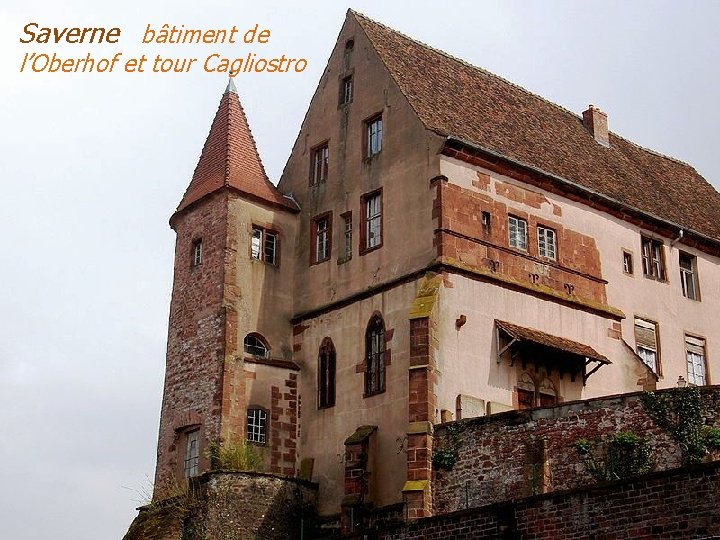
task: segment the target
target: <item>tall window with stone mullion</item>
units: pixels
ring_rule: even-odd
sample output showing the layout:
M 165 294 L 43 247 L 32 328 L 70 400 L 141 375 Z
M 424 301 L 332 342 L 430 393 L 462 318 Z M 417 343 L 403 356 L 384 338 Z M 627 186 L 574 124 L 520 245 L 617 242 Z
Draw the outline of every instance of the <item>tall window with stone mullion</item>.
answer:
M 365 383 L 365 395 L 371 395 L 385 391 L 385 331 L 383 319 L 376 315 L 371 321 L 366 332 L 366 360 Z

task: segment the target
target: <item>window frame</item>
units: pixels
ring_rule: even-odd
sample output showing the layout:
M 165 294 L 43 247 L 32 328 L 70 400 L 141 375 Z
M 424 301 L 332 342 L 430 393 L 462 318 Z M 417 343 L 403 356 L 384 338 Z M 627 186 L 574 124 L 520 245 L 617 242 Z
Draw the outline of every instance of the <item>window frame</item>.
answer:
M 343 256 L 339 260 L 339 262 L 344 262 L 352 259 L 352 254 L 353 248 L 352 244 L 353 238 L 353 226 L 352 211 L 348 211 L 341 214 L 343 229 Z
M 363 122 L 364 128 L 364 142 L 363 146 L 364 150 L 364 156 L 366 160 L 372 159 L 379 155 L 382 151 L 384 134 L 384 126 L 383 113 L 382 111 L 369 117 Z M 373 132 L 373 126 L 378 125 L 378 129 Z
M 325 337 L 322 342 L 318 354 L 318 409 L 325 409 L 334 407 L 336 402 L 336 350 L 331 338 Z
M 250 236 L 250 258 L 254 260 L 260 261 L 275 267 L 279 266 L 279 234 L 276 230 L 252 224 Z M 268 257 L 267 250 L 269 237 L 273 239 L 274 246 L 272 259 Z M 259 238 L 258 252 L 255 251 L 255 239 Z M 255 235 L 259 232 L 259 236 Z
M 710 384 L 709 377 L 707 357 L 707 340 L 703 337 L 698 336 L 688 333 L 684 333 L 684 340 L 686 359 L 686 366 L 687 380 L 688 384 L 695 386 L 705 386 Z M 703 383 L 698 383 L 696 379 L 695 366 L 698 365 L 696 361 L 691 361 L 690 354 L 699 354 L 689 349 L 694 348 L 702 348 L 702 353 L 699 355 L 701 359 L 702 373 Z M 697 341 L 702 343 L 689 343 L 689 340 Z M 693 370 L 692 375 L 690 369 L 691 365 L 693 366 Z
M 191 267 L 195 268 L 202 265 L 203 259 L 203 243 L 202 238 L 198 238 L 192 241 L 191 252 Z
M 665 260 L 665 254 L 664 243 L 660 240 L 643 235 L 641 235 L 641 252 L 643 273 L 644 277 L 661 282 L 667 282 L 667 268 Z
M 243 352 L 254 357 L 259 358 L 268 358 L 271 349 L 266 339 L 260 334 L 256 332 L 250 332 L 244 337 L 243 342 Z M 249 345 L 248 342 L 249 339 L 253 339 L 260 343 L 264 350 L 263 354 L 257 354 L 251 350 L 247 350 L 252 347 L 261 348 L 257 345 Z
M 509 214 L 508 217 L 508 247 L 527 253 L 528 251 L 528 221 L 515 215 Z M 518 237 L 517 233 L 519 224 L 523 223 L 524 231 L 524 247 L 516 246 Z M 516 235 L 512 234 L 513 225 L 512 220 L 516 222 L 515 227 Z
M 691 254 L 679 249 L 678 262 L 680 274 L 681 288 L 683 296 L 691 300 L 700 301 L 701 299 L 697 267 L 697 256 Z M 683 257 L 686 257 L 689 261 L 690 265 L 690 269 L 685 268 L 683 265 Z M 692 290 L 692 295 L 689 294 L 688 284 L 691 284 Z
M 185 450 L 183 462 L 183 473 L 185 480 L 199 476 L 200 440 L 200 427 L 187 430 L 184 434 L 185 440 Z M 194 454 L 191 448 L 195 449 Z M 191 443 L 195 443 L 194 447 Z
M 386 339 L 386 330 L 385 323 L 381 315 L 376 313 L 370 319 L 367 326 L 365 334 L 365 367 L 364 374 L 365 382 L 364 387 L 365 391 L 363 397 L 368 397 L 383 393 L 386 389 L 386 356 L 387 352 Z
M 353 75 L 351 74 L 342 78 L 340 82 L 339 91 L 339 106 L 344 106 L 348 105 L 353 102 L 354 92 L 354 84 Z
M 643 363 L 653 371 L 658 376 L 662 375 L 661 351 L 660 344 L 660 338 L 659 325 L 656 321 L 640 316 L 635 315 L 634 318 L 633 334 L 635 341 L 635 350 L 637 355 L 642 359 Z M 640 344 L 638 338 L 638 326 L 649 331 L 649 326 L 653 326 L 654 336 L 654 349 L 648 345 Z M 654 354 L 654 367 L 648 363 L 645 356 L 642 354 L 640 349 Z
M 554 261 L 558 261 L 558 250 L 557 233 L 555 229 L 544 225 L 538 224 L 536 228 L 538 249 L 538 257 Z M 540 239 L 544 237 L 545 248 L 544 249 L 546 253 L 543 253 L 543 246 Z M 552 255 L 547 254 L 549 244 L 552 248 Z M 548 243 L 548 237 L 547 233 L 551 233 L 552 242 Z
M 327 183 L 329 176 L 329 141 L 325 141 L 317 145 L 312 148 L 310 154 L 310 164 L 309 187 L 315 187 Z
M 634 259 L 633 254 L 630 250 L 622 249 L 623 261 L 623 272 L 625 275 L 632 276 L 634 275 Z
M 381 248 L 384 244 L 384 211 L 383 188 L 380 188 L 362 195 L 361 200 L 362 222 L 360 244 L 360 256 L 370 252 Z M 375 235 L 380 237 L 379 243 L 372 245 L 368 244 L 370 237 L 371 220 L 378 220 L 379 234 Z M 371 218 L 367 216 L 369 211 L 368 203 L 377 196 L 378 202 L 379 213 Z
M 314 217 L 311 221 L 311 235 L 310 264 L 311 266 L 323 263 L 329 261 L 332 255 L 332 212 L 327 212 Z M 325 238 L 325 256 L 320 259 L 318 250 L 319 246 L 319 223 L 326 221 L 326 227 L 323 231 Z
M 261 446 L 267 446 L 268 420 L 268 410 L 262 406 L 252 405 L 247 408 L 246 419 L 246 442 Z

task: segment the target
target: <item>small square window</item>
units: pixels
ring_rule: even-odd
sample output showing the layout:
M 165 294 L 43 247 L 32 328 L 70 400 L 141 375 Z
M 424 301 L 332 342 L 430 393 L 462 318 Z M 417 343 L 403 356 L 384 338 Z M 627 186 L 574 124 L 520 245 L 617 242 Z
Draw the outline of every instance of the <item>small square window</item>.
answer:
M 633 257 L 631 253 L 627 251 L 623 250 L 623 272 L 629 275 L 633 275 L 634 271 L 633 264 Z
M 696 268 L 697 264 L 697 260 L 695 256 L 689 254 L 681 251 L 679 254 L 679 261 L 680 273 L 683 296 L 693 300 L 698 300 L 700 299 Z
M 267 413 L 265 410 L 258 408 L 249 408 L 247 412 L 247 440 L 254 443 L 265 444 L 266 440 L 267 422 Z
M 508 224 L 509 246 L 523 251 L 527 251 L 527 223 L 525 220 L 512 216 L 508 216 Z
M 198 266 L 202 264 L 202 239 L 198 239 L 193 242 L 192 247 L 192 258 L 191 262 L 192 266 Z
M 382 115 L 377 115 L 366 122 L 366 157 L 372 157 L 380 153 L 382 149 L 383 135 L 383 122 Z
M 327 143 L 326 143 L 312 150 L 311 155 L 310 185 L 314 186 L 325 183 L 328 177 L 329 149 Z
M 332 233 L 331 230 L 331 214 L 329 213 L 314 218 L 311 226 L 312 230 L 311 263 L 314 264 L 324 262 L 330 258 Z
M 556 236 L 555 230 L 541 226 L 537 226 L 538 244 L 538 253 L 540 257 L 556 260 L 557 255 Z
M 353 80 L 352 75 L 344 78 L 341 82 L 340 87 L 340 92 L 339 101 L 340 105 L 345 105 L 351 103 L 353 99 Z

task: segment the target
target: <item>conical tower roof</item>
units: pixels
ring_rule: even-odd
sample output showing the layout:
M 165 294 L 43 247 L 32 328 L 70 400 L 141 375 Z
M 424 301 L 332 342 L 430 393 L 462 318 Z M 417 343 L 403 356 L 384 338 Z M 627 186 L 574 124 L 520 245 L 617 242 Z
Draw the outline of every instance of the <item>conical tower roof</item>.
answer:
M 229 187 L 255 200 L 296 211 L 297 207 L 291 199 L 283 196 L 269 180 L 262 163 L 245 114 L 239 100 L 237 91 L 231 78 L 222 97 L 200 157 L 191 181 L 177 209 L 178 213 L 193 203 L 214 192 L 225 187 Z

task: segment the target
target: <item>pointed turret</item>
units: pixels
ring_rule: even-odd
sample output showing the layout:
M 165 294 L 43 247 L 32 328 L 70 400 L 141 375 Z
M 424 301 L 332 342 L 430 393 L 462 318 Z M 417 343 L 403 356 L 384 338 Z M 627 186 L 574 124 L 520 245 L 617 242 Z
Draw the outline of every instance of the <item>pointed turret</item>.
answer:
M 236 190 L 252 199 L 262 202 L 296 211 L 297 207 L 291 200 L 283 196 L 269 180 L 262 163 L 244 111 L 240 103 L 235 85 L 231 77 L 223 95 L 191 181 L 177 209 L 178 213 L 192 204 L 213 192 L 226 187 Z

